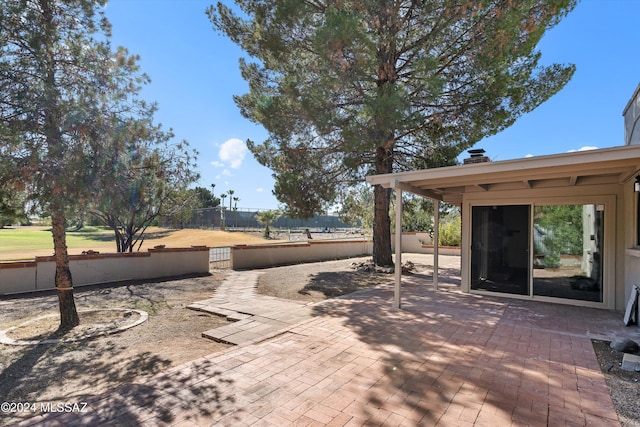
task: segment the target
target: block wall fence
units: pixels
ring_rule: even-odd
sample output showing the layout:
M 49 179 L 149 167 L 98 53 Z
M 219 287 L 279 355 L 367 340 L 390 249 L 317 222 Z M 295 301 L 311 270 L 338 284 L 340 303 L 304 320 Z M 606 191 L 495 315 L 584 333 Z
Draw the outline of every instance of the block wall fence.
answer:
M 204 274 L 209 272 L 209 248 L 204 246 L 187 248 L 162 248 L 150 249 L 146 252 L 78 255 L 70 255 L 70 267 L 73 279 L 74 287 L 128 280 L 152 279 L 189 274 Z M 0 295 L 22 293 L 55 289 L 54 285 L 55 269 L 55 260 L 53 256 L 37 257 L 32 261 L 0 262 Z

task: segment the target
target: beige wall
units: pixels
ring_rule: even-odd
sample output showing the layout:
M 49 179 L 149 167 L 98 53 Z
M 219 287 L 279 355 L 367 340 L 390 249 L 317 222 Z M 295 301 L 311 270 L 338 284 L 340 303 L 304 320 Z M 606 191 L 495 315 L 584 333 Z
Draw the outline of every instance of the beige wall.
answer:
M 340 241 L 324 241 L 267 245 L 236 245 L 231 248 L 231 261 L 232 269 L 239 270 L 303 263 L 371 255 L 373 246 L 371 240 L 344 240 Z
M 27 289 L 34 289 L 36 280 L 37 265 L 35 261 L 31 261 L 29 262 L 22 262 L 0 263 L 0 295 L 14 293 L 23 292 Z
M 208 273 L 209 269 L 209 247 L 195 247 L 191 248 L 179 248 L 151 249 L 147 252 L 118 254 L 70 255 L 70 265 L 74 286 L 84 286 L 92 284 L 131 280 L 157 278 L 188 274 Z M 55 261 L 53 257 L 37 257 L 35 261 L 27 262 L 16 262 L 0 263 L 0 295 L 25 292 L 54 289 Z
M 402 232 L 402 253 L 433 253 L 433 250 L 431 248 L 431 252 L 428 252 L 425 246 L 431 244 L 432 240 L 428 233 L 424 232 Z M 392 250 L 395 252 L 395 233 L 392 232 L 391 239 Z
M 636 212 L 640 208 L 637 204 L 638 195 L 633 192 L 633 182 L 629 182 L 624 189 L 624 194 L 623 223 L 627 225 L 619 237 L 624 243 L 623 251 L 624 261 L 624 276 L 625 290 L 624 298 L 625 302 L 631 294 L 634 285 L 640 285 L 640 248 L 637 244 L 635 236 L 637 235 Z
M 633 193 L 628 184 L 581 186 L 510 191 L 499 191 L 467 193 L 463 196 L 462 215 L 462 243 L 461 264 L 462 290 L 469 293 L 470 274 L 471 210 L 472 205 L 506 205 L 546 203 L 605 203 L 605 240 L 604 303 L 591 303 L 583 301 L 554 300 L 554 302 L 623 310 L 632 285 L 629 281 L 629 275 L 640 272 L 640 267 L 629 267 L 629 256 L 625 257 L 626 236 L 629 232 L 629 218 L 625 213 L 625 202 Z M 631 268 L 635 273 L 628 272 Z

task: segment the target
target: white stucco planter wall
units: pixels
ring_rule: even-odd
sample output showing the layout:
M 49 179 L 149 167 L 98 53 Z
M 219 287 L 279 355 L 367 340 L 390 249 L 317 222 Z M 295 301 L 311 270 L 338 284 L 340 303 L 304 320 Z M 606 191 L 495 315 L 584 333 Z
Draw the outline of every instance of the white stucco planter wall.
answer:
M 70 255 L 70 267 L 73 279 L 74 287 L 127 280 L 138 280 L 192 274 L 208 273 L 209 269 L 209 248 L 204 246 L 188 248 L 173 248 L 151 249 L 147 252 L 114 254 Z M 29 292 L 54 289 L 55 267 L 55 261 L 53 257 L 36 257 L 35 261 L 21 262 L 8 262 L 0 263 L 0 295 Z

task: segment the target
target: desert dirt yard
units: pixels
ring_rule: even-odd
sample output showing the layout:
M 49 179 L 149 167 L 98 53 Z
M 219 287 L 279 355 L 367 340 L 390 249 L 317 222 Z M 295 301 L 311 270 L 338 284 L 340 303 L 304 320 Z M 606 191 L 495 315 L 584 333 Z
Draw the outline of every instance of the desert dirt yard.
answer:
M 196 301 L 210 298 L 227 274 L 224 270 L 212 270 L 211 274 L 197 277 L 179 277 L 160 280 L 122 282 L 77 288 L 74 293 L 81 320 L 80 330 L 92 328 L 94 323 L 111 321 L 114 312 L 104 310 L 116 308 L 146 311 L 149 315 L 147 322 L 119 333 L 76 342 L 22 346 L 0 344 L 0 397 L 7 402 L 42 402 L 61 403 L 85 399 L 119 385 L 138 381 L 174 366 L 224 349 L 229 346 L 201 337 L 202 332 L 227 324 L 225 318 L 187 309 L 186 306 Z M 0 297 L 0 331 L 15 327 L 7 336 L 16 340 L 37 340 L 57 337 L 67 338 L 76 331 L 62 335 L 56 330 L 59 320 L 56 294 L 52 292 Z M 193 245 L 216 247 L 244 244 L 272 243 L 282 241 L 277 239 L 266 240 L 258 233 L 227 232 L 208 230 L 152 230 L 142 248 L 164 245 L 168 247 L 187 247 Z M 92 242 L 90 247 L 69 248 L 71 254 L 89 249 L 113 253 L 114 242 Z M 0 413 L 0 425 L 11 424 L 34 414 L 30 413 Z M 50 249 L 41 253 L 25 252 L 18 249 L 7 255 L 11 259 L 32 257 L 36 255 L 51 255 Z M 90 310 L 103 310 L 104 319 L 94 312 L 84 313 Z M 295 284 L 289 282 L 286 293 L 291 293 Z M 317 301 L 318 297 L 302 296 L 310 301 Z M 390 276 L 384 275 L 379 281 L 387 281 Z M 319 262 L 317 269 L 324 269 Z
M 102 309 L 118 307 L 149 312 L 149 319 L 140 325 L 116 334 L 76 342 L 25 346 L 0 345 L 0 397 L 6 402 L 80 402 L 122 384 L 141 381 L 168 368 L 230 347 L 201 337 L 201 332 L 227 324 L 226 319 L 185 308 L 193 302 L 211 297 L 226 275 L 226 271 L 212 271 L 210 275 L 195 277 L 182 277 L 159 281 L 128 282 L 78 288 L 74 292 L 78 310 Z M 275 268 L 262 271 L 258 292 L 312 302 L 392 281 L 393 277 L 389 274 L 356 272 L 349 265 L 354 261 L 367 261 L 369 257 Z M 28 322 L 47 313 L 57 313 L 57 297 L 52 293 L 4 297 L 0 297 L 0 324 L 3 329 L 19 326 L 8 336 L 13 339 L 41 339 L 55 334 L 57 325 L 56 321 Z M 0 414 L 0 425 L 9 424 L 35 415 L 27 413 Z M 344 273 L 344 281 L 334 275 Z M 417 264 L 417 268 L 426 269 L 427 265 Z M 283 275 L 289 278 L 283 281 Z

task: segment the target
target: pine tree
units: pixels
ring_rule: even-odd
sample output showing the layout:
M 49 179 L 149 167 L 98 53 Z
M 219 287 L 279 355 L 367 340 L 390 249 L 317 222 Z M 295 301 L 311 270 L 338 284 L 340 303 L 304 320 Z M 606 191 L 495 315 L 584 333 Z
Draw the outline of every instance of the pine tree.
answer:
M 0 111 L 0 152 L 3 158 L 10 159 L 15 168 L 11 184 L 24 186 L 33 202 L 51 216 L 54 251 L 56 265 L 55 282 L 59 303 L 61 329 L 71 329 L 79 323 L 73 292 L 73 285 L 66 242 L 67 216 L 82 207 L 91 196 L 93 186 L 99 180 L 102 172 L 97 162 L 102 152 L 103 138 L 113 127 L 115 115 L 124 113 L 128 105 L 127 98 L 136 93 L 146 77 L 137 74 L 136 58 L 130 57 L 124 48 L 113 53 L 109 43 L 110 25 L 102 13 L 107 0 L 0 0 Z
M 240 59 L 241 74 L 249 83 L 250 92 L 234 99 L 245 117 L 264 126 L 270 135 L 263 143 L 248 142 L 248 146 L 259 162 L 275 171 L 274 195 L 287 205 L 289 215 L 307 217 L 324 210 L 344 188 L 363 181 L 364 176 L 440 165 L 443 158 L 446 164 L 483 137 L 497 133 L 562 89 L 574 73 L 574 66 L 540 66 L 536 46 L 546 30 L 559 22 L 575 5 L 575 0 L 266 0 L 236 0 L 239 13 L 220 3 L 206 11 L 216 28 L 245 50 L 252 60 Z M 389 209 L 391 190 L 375 186 L 374 259 L 378 265 L 392 264 Z

